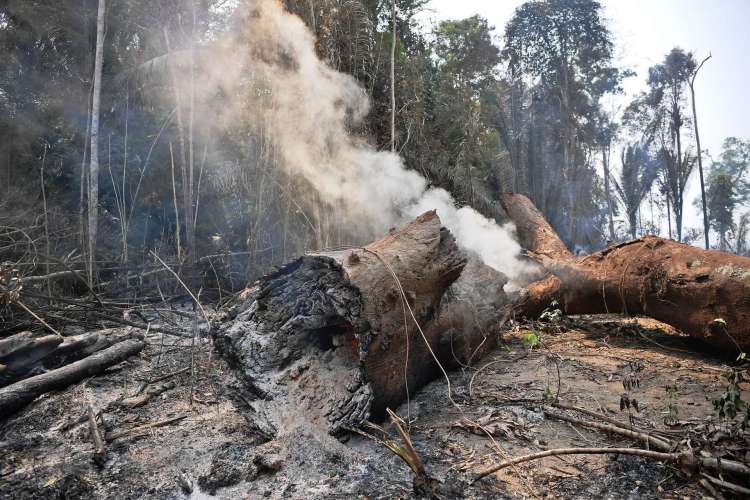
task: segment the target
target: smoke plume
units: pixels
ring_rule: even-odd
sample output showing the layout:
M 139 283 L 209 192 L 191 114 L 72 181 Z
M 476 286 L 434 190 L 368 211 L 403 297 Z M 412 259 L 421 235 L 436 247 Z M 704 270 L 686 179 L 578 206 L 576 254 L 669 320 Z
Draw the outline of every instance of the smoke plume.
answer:
M 461 247 L 476 254 L 487 264 L 513 279 L 527 268 L 519 259 L 520 247 L 513 237 L 512 225 L 501 226 L 469 207 L 458 208 L 450 194 L 442 189 L 428 187 L 427 181 L 417 173 L 406 169 L 399 156 L 390 152 L 377 151 L 370 145 L 350 133 L 351 128 L 368 116 L 369 98 L 353 77 L 333 70 L 317 57 L 313 35 L 299 18 L 287 12 L 277 0 L 254 0 L 245 14 L 239 40 L 227 41 L 227 57 L 223 58 L 216 73 L 206 78 L 218 78 L 228 86 L 224 93 L 237 91 L 237 81 L 243 81 L 245 86 L 254 86 L 255 94 L 267 97 L 268 103 L 255 109 L 234 109 L 241 117 L 262 123 L 280 157 L 279 162 L 292 176 L 302 176 L 317 192 L 323 200 L 343 208 L 347 221 L 359 228 L 366 228 L 372 237 L 425 211 L 436 209 L 444 225 L 452 231 Z

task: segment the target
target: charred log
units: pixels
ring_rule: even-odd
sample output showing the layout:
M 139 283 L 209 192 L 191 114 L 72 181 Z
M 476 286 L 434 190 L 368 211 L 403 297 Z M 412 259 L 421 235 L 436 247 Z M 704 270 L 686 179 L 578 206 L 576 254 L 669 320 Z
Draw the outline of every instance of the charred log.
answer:
M 459 308 L 461 289 L 454 298 L 443 297 L 464 269 L 466 259 L 434 212 L 428 212 L 406 226 L 365 247 L 304 256 L 256 283 L 229 312 L 215 337 L 217 349 L 231 362 L 255 396 L 254 408 L 267 415 L 275 427 L 288 427 L 298 421 L 318 423 L 334 433 L 347 426 L 357 425 L 371 416 L 383 416 L 387 407 L 394 407 L 406 398 L 407 390 L 413 391 L 437 376 L 439 368 L 432 356 L 448 366 L 458 355 L 468 360 L 485 339 L 480 333 L 464 336 L 457 327 L 453 332 L 444 312 L 439 312 L 442 300 Z
M 0 389 L 0 417 L 4 417 L 13 413 L 43 394 L 53 390 L 60 389 L 89 377 L 100 373 L 109 367 L 119 363 L 136 354 L 144 348 L 145 344 L 139 340 L 126 340 L 81 360 L 62 367 L 15 383 Z
M 750 346 L 750 258 L 712 250 L 706 250 L 655 236 L 649 236 L 619 244 L 581 258 L 575 258 L 568 252 L 563 252 L 564 245 L 555 232 L 546 230 L 549 226 L 530 201 L 521 194 L 503 195 L 503 203 L 517 227 L 520 238 L 534 257 L 551 275 L 527 287 L 515 311 L 530 316 L 536 315 L 553 300 L 559 300 L 568 314 L 589 314 L 613 312 L 629 314 L 643 314 L 671 325 L 691 336 L 708 341 L 714 346 L 728 352 L 746 351 Z

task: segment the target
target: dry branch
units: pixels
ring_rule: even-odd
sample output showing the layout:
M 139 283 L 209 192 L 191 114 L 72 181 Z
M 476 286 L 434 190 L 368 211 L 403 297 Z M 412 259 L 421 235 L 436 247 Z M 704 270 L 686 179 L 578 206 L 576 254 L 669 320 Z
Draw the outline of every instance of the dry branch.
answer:
M 189 415 L 181 415 L 169 418 L 125 430 L 107 434 L 106 441 L 109 442 L 122 438 L 129 437 L 136 437 L 142 435 L 152 429 L 169 425 L 185 419 Z
M 175 382 L 168 382 L 150 388 L 144 392 L 132 397 L 122 400 L 121 404 L 129 408 L 136 408 L 144 405 L 153 398 L 163 393 L 176 387 Z
M 646 458 L 655 459 L 667 463 L 674 463 L 679 462 L 684 455 L 680 453 L 667 453 L 631 448 L 560 448 L 548 450 L 518 457 L 514 459 L 502 462 L 487 469 L 479 473 L 474 480 L 474 482 L 478 481 L 487 476 L 505 468 L 522 463 L 552 456 L 591 454 L 618 454 L 638 456 Z
M 94 442 L 94 455 L 96 462 L 103 465 L 106 457 L 106 446 L 96 420 L 96 415 L 91 405 L 87 403 L 87 416 L 91 433 L 92 439 Z
M 604 424 L 596 422 L 582 420 L 570 417 L 566 415 L 562 414 L 545 411 L 544 414 L 549 417 L 569 422 L 573 424 L 613 433 L 641 441 L 645 442 L 649 448 L 654 448 L 661 451 L 671 451 L 675 448 L 674 444 L 641 431 L 630 429 L 609 424 Z

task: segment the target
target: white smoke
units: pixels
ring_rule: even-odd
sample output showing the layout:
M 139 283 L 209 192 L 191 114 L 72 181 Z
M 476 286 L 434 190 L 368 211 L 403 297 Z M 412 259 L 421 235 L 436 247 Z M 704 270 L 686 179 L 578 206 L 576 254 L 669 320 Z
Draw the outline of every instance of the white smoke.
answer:
M 268 95 L 271 102 L 261 110 L 237 109 L 244 117 L 261 121 L 280 155 L 280 163 L 290 174 L 303 176 L 326 201 L 344 207 L 347 219 L 360 227 L 365 225 L 373 236 L 428 210 L 436 209 L 443 223 L 455 236 L 460 247 L 479 255 L 484 262 L 512 279 L 528 269 L 519 258 L 521 248 L 514 238 L 512 225 L 500 226 L 469 207 L 458 208 L 449 193 L 442 189 L 428 188 L 427 181 L 417 173 L 406 169 L 400 157 L 390 152 L 378 151 L 349 132 L 350 127 L 366 117 L 370 105 L 366 93 L 351 76 L 333 70 L 316 56 L 314 36 L 299 18 L 285 11 L 278 0 L 256 0 L 250 2 L 240 40 L 231 40 L 227 46 L 228 55 L 207 78 L 217 78 L 227 86 L 226 92 L 236 92 L 238 80 L 263 89 L 261 93 Z

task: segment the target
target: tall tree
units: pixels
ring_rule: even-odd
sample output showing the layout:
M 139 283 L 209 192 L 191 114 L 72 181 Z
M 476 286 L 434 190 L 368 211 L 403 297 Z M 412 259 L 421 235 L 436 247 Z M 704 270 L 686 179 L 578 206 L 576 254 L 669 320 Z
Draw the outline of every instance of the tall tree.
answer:
M 601 122 L 599 125 L 598 143 L 601 150 L 602 164 L 604 179 L 604 184 L 605 196 L 607 203 L 608 220 L 609 240 L 613 243 L 616 239 L 614 224 L 614 205 L 611 193 L 611 172 L 610 155 L 613 142 L 617 133 L 617 125 L 606 116 L 602 114 L 599 119 Z
M 705 248 L 709 249 L 709 221 L 707 208 L 706 195 L 702 158 L 702 152 L 698 127 L 695 91 L 695 80 L 699 71 L 703 66 L 712 56 L 709 55 L 697 66 L 690 76 L 688 81 L 691 94 L 691 98 L 693 118 L 693 123 L 697 149 L 697 160 L 699 173 L 701 192 L 702 209 L 704 225 L 704 232 Z
M 682 240 L 682 226 L 685 188 L 695 163 L 695 158 L 683 144 L 684 126 L 690 121 L 685 115 L 685 90 L 690 77 L 695 72 L 695 62 L 691 54 L 685 52 L 681 49 L 675 47 L 665 58 L 663 62 L 650 68 L 647 82 L 649 89 L 635 98 L 626 110 L 624 120 L 632 128 L 639 128 L 644 142 L 652 144 L 662 165 L 665 192 L 674 214 L 677 239 Z
M 734 212 L 736 201 L 732 181 L 732 176 L 728 173 L 720 168 L 712 171 L 709 177 L 709 187 L 707 195 L 709 220 L 719 235 L 719 246 L 722 251 L 726 251 L 728 247 L 727 233 L 734 228 Z
M 89 184 L 88 197 L 88 273 L 89 285 L 94 284 L 95 260 L 98 224 L 99 184 L 99 155 L 98 150 L 101 90 L 102 84 L 102 71 L 104 54 L 105 20 L 106 0 L 98 0 L 96 50 L 93 83 L 91 118 Z
M 711 226 L 719 235 L 719 243 L 721 250 L 730 250 L 730 234 L 734 233 L 735 244 L 733 250 L 743 253 L 748 221 L 747 214 L 741 214 L 737 223 L 735 219 L 737 208 L 747 207 L 750 200 L 750 142 L 731 137 L 724 140 L 723 148 L 718 160 L 712 164 L 707 180 L 707 203 L 709 222 Z
M 612 65 L 613 41 L 602 17 L 600 3 L 592 0 L 537 0 L 527 2 L 518 8 L 506 27 L 503 55 L 514 81 L 525 80 L 531 91 L 529 142 L 527 177 L 534 200 L 568 243 L 577 244 L 591 238 L 593 227 L 590 223 L 599 211 L 598 203 L 582 192 L 590 186 L 585 180 L 594 174 L 590 151 L 595 147 L 598 151 L 596 117 L 600 108 L 600 99 L 605 94 L 619 91 L 621 79 L 627 75 Z
M 621 171 L 619 181 L 614 182 L 617 192 L 624 206 L 628 220 L 631 237 L 636 239 L 638 224 L 637 217 L 641 204 L 651 189 L 658 174 L 658 170 L 656 162 L 649 153 L 648 146 L 637 143 L 627 144 L 621 154 Z
M 395 127 L 396 119 L 396 108 L 395 85 L 395 62 L 397 39 L 396 1 L 397 0 L 391 0 L 391 14 L 392 18 L 391 41 L 390 68 L 390 83 L 391 105 L 391 151 L 395 153 L 396 147 L 396 131 Z

